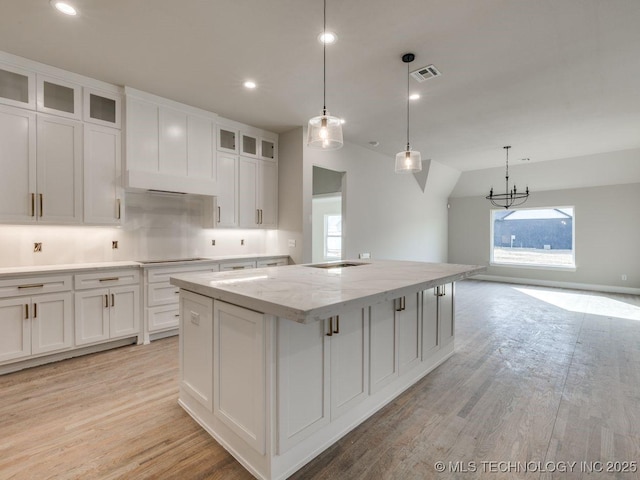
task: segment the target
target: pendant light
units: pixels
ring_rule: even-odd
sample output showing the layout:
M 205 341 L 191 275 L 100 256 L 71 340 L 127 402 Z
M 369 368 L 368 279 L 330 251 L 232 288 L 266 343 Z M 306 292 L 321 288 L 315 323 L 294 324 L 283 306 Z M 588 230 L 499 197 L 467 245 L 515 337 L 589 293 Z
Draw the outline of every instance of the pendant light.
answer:
M 409 79 L 410 75 L 409 68 L 409 64 L 415 59 L 415 55 L 412 53 L 407 53 L 402 56 L 402 61 L 407 64 L 407 139 L 406 150 L 400 152 L 396 154 L 395 169 L 395 173 L 414 173 L 422 170 L 422 165 L 420 152 L 411 150 L 409 139 L 409 127 L 410 123 L 409 112 Z
M 508 154 L 508 152 L 511 146 L 504 146 L 506 153 L 506 173 L 505 177 L 506 183 L 506 190 L 504 194 L 493 194 L 493 188 L 490 189 L 490 194 L 484 198 L 491 202 L 494 206 L 507 209 L 513 206 L 519 206 L 526 202 L 529 196 L 529 190 L 527 185 L 525 193 L 519 192 L 518 193 L 515 184 L 511 190 L 509 188 Z
M 324 7 L 323 40 L 323 78 L 323 104 L 322 115 L 311 118 L 308 123 L 308 128 L 307 145 L 311 148 L 323 150 L 333 150 L 341 148 L 343 144 L 342 123 L 340 119 L 330 115 L 326 108 L 326 9 L 326 0 L 324 0 Z

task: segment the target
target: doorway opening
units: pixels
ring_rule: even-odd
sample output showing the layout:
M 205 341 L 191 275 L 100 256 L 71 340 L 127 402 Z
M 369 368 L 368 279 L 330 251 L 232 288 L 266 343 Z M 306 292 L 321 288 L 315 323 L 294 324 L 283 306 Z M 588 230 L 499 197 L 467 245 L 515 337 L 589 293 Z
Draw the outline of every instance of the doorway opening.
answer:
M 344 246 L 345 216 L 344 187 L 345 173 L 314 166 L 313 171 L 312 218 L 312 263 L 345 259 L 345 250 Z

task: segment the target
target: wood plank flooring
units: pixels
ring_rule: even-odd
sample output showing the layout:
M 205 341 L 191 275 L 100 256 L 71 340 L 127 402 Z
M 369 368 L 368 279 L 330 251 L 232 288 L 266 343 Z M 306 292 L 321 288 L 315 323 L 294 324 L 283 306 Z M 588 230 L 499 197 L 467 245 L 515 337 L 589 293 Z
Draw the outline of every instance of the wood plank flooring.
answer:
M 536 479 L 595 478 L 638 479 L 640 473 L 598 472 L 609 461 L 640 461 L 640 300 L 637 296 L 612 295 L 464 280 L 457 285 L 456 354 L 435 371 L 293 475 L 291 479 L 418 479 L 529 478 Z M 253 478 L 177 405 L 177 341 L 175 337 L 144 346 L 131 346 L 22 371 L 0 377 L 0 479 L 248 479 Z M 565 466 L 546 462 L 578 462 L 570 472 L 542 471 Z M 438 474 L 433 464 L 444 461 L 446 470 Z

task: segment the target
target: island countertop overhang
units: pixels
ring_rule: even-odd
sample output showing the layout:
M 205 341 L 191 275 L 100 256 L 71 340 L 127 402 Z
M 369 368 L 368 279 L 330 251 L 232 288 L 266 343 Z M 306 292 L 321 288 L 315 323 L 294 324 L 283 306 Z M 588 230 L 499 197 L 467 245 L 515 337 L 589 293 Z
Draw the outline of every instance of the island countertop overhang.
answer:
M 386 260 L 358 261 L 348 262 L 358 265 L 341 268 L 314 268 L 308 264 L 222 272 L 185 274 L 171 277 L 171 284 L 192 292 L 263 313 L 303 323 L 311 323 L 337 315 L 349 308 L 362 308 L 444 284 L 461 280 L 486 270 L 485 266 Z

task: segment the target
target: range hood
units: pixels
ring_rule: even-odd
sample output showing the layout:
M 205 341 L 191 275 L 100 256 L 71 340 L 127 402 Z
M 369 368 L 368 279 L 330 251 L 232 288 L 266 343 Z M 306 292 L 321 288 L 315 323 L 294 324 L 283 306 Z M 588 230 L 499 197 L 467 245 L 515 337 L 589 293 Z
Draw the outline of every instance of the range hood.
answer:
M 218 186 L 216 181 L 195 177 L 190 177 L 169 175 L 153 172 L 134 170 L 127 170 L 125 177 L 125 185 L 128 190 L 140 190 L 173 194 L 191 194 L 213 196 L 217 195 Z

